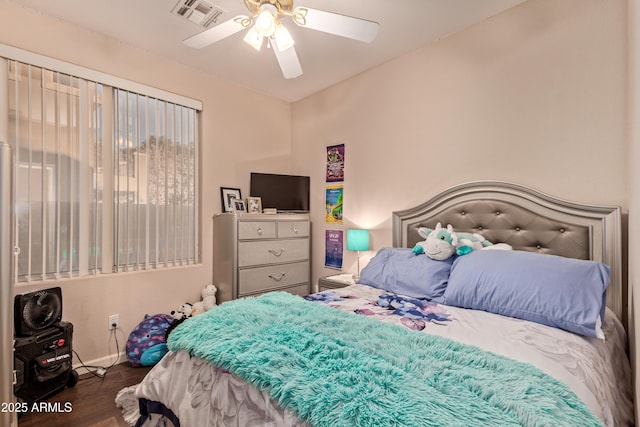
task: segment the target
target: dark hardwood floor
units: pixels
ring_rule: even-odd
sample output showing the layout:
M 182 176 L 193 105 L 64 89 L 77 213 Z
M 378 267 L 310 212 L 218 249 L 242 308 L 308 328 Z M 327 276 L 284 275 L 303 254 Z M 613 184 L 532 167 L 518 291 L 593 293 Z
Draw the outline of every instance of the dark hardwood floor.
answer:
M 50 427 L 128 427 L 121 414 L 121 410 L 115 404 L 115 396 L 122 388 L 139 383 L 150 369 L 146 367 L 133 368 L 129 363 L 121 363 L 108 370 L 104 378 L 99 378 L 89 374 L 82 375 L 75 387 L 67 388 L 46 400 L 52 403 L 59 402 L 59 408 L 70 407 L 72 411 L 56 413 L 28 413 L 21 416 L 18 422 L 19 427 L 45 426 Z

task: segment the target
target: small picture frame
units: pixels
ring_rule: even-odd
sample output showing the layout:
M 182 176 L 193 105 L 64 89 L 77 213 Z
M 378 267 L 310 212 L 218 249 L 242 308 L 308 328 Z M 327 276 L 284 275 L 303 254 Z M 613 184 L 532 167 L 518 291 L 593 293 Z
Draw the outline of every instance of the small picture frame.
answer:
M 246 213 L 247 211 L 245 201 L 241 199 L 235 199 L 232 201 L 233 205 L 233 211 L 237 213 Z
M 261 198 L 259 197 L 248 197 L 247 200 L 247 212 L 250 213 L 262 213 L 262 205 Z
M 222 208 L 223 212 L 235 212 L 234 205 L 234 200 L 242 200 L 241 194 L 241 190 L 238 188 L 221 187 L 221 196 Z

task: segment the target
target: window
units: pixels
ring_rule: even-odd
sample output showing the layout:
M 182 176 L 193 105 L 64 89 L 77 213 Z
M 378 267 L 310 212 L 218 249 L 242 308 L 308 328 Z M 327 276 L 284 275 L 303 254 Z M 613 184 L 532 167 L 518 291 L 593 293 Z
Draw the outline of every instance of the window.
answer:
M 7 60 L 6 72 L 9 113 L 7 134 L 15 157 L 15 241 L 20 251 L 17 258 L 16 279 L 21 282 L 191 264 L 197 261 L 197 109 L 92 80 L 13 60 Z
M 117 269 L 144 268 L 151 266 L 186 264 L 195 258 L 195 192 L 196 170 L 195 155 L 196 115 L 193 109 L 188 108 L 122 90 L 116 90 L 116 140 L 114 157 L 116 216 L 116 231 L 117 243 L 115 265 Z

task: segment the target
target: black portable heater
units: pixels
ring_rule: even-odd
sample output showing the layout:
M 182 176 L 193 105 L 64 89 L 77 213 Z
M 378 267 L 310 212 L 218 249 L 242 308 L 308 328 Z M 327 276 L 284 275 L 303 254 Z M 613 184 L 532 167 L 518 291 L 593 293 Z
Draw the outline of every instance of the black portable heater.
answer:
M 61 321 L 62 313 L 62 297 L 60 287 L 43 290 L 15 296 L 14 305 L 14 320 L 15 326 L 14 349 L 14 369 L 16 373 L 16 382 L 14 386 L 14 394 L 20 399 L 27 402 L 35 402 L 46 398 L 64 389 L 65 386 L 74 386 L 78 378 L 77 374 L 72 368 L 72 346 L 73 324 Z

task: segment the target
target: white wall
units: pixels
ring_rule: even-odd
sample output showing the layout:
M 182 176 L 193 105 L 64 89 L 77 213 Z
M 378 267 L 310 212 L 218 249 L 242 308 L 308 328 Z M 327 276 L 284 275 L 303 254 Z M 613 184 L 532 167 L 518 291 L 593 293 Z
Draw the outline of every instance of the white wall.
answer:
M 118 335 L 122 349 L 129 333 L 145 314 L 165 313 L 185 302 L 198 300 L 201 288 L 212 279 L 212 215 L 220 210 L 220 186 L 242 187 L 243 195 L 248 195 L 249 169 L 256 164 L 276 168 L 290 168 L 290 105 L 239 87 L 233 87 L 207 75 L 99 35 L 43 16 L 5 2 L 0 2 L 0 43 L 9 45 L 118 76 L 203 101 L 201 161 L 201 226 L 202 264 L 191 267 L 79 279 L 18 287 L 18 293 L 38 288 L 60 285 L 63 291 L 63 318 L 74 324 L 74 347 L 85 363 L 115 353 L 115 344 L 108 344 L 107 318 L 109 314 L 119 314 L 122 333 Z M 251 117 L 251 126 L 247 126 L 246 117 Z

